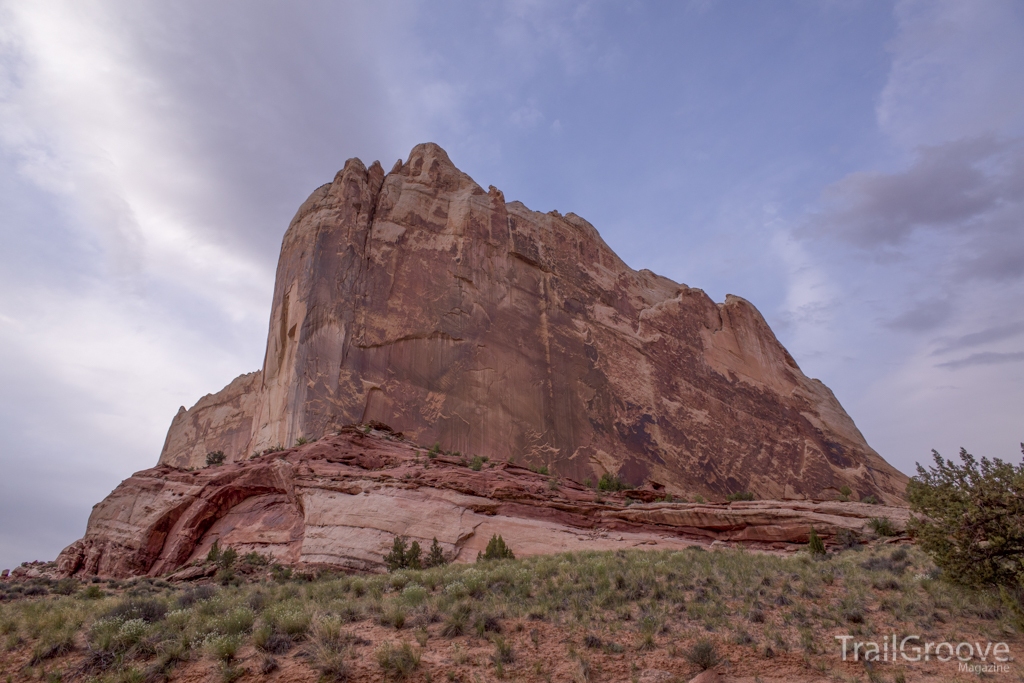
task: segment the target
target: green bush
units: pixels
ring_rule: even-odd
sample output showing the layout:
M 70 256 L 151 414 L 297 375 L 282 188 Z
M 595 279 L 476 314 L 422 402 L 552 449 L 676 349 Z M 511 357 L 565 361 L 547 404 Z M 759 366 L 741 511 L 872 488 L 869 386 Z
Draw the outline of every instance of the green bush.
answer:
M 483 468 L 484 460 L 479 456 L 475 456 L 472 460 L 470 464 L 470 468 L 475 471 L 479 471 Z
M 686 652 L 685 655 L 687 660 L 702 670 L 706 670 L 715 666 L 721 659 L 714 644 L 710 640 L 702 639 Z
M 217 466 L 223 464 L 226 458 L 225 453 L 219 450 L 207 453 L 206 458 L 206 466 Z
M 980 462 L 965 450 L 960 449 L 960 466 L 932 451 L 935 465 L 927 470 L 917 464 L 918 474 L 908 483 L 907 492 L 911 509 L 919 515 L 911 518 L 909 530 L 922 548 L 951 581 L 968 586 L 993 585 L 1015 587 L 1024 583 L 1024 463 L 1016 466 L 998 459 L 981 458 Z
M 873 531 L 880 536 L 887 537 L 892 537 L 900 535 L 900 531 L 889 518 L 884 517 L 870 518 L 869 525 Z
M 812 527 L 810 531 L 808 549 L 813 556 L 824 556 L 826 553 L 826 549 L 823 542 Z
M 515 559 L 513 552 L 506 544 L 500 535 L 493 535 L 488 544 L 483 554 L 478 556 L 477 561 L 482 561 L 509 559 Z
M 619 491 L 633 489 L 634 487 L 617 476 L 606 472 L 601 477 L 598 483 L 598 490 L 603 491 Z
M 751 501 L 755 500 L 754 494 L 748 491 L 743 491 L 729 494 L 726 496 L 726 500 L 731 502 L 734 501 Z
M 376 657 L 379 665 L 383 670 L 386 676 L 393 676 L 397 678 L 406 678 L 420 665 L 420 654 L 412 648 L 408 642 L 402 642 L 400 646 L 396 646 L 388 642 L 376 650 Z

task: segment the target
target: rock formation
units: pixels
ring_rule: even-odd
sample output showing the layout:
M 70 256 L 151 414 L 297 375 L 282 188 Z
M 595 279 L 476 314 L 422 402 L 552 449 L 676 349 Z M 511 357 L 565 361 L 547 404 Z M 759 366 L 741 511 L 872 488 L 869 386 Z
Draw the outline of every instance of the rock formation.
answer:
M 395 536 L 403 535 L 427 548 L 434 538 L 455 561 L 473 561 L 493 534 L 501 534 L 519 557 L 573 550 L 604 550 L 637 547 L 671 549 L 720 541 L 767 549 L 783 549 L 807 542 L 811 527 L 828 542 L 841 528 L 865 535 L 871 517 L 887 516 L 902 528 L 907 522 L 908 509 L 844 502 L 760 501 L 713 504 L 658 502 L 664 494 L 651 488 L 615 493 L 599 493 L 568 480 L 558 480 L 514 464 L 488 461 L 475 470 L 465 458 L 445 455 L 435 457 L 382 427 L 364 431 L 353 428 L 311 444 L 221 466 L 188 471 L 163 465 L 134 474 L 93 510 L 85 537 L 65 549 L 56 562 L 59 575 L 92 574 L 117 577 L 168 574 L 205 557 L 214 542 L 242 553 L 254 551 L 287 564 L 328 565 L 378 572 Z M 183 578 L 202 576 L 204 568 L 196 567 L 177 572 Z
M 716 305 L 705 293 L 644 270 L 634 272 L 613 253 L 590 224 L 574 214 L 536 213 L 491 187 L 487 192 L 453 165 L 441 147 L 423 143 L 386 175 L 377 161 L 368 168 L 351 158 L 331 183 L 316 189 L 299 209 L 285 234 L 278 267 L 264 367 L 175 416 L 159 463 L 201 468 L 209 451 L 221 450 L 235 463 L 267 449 L 329 434 L 348 424 L 378 420 L 406 433 L 416 442 L 548 469 L 581 482 L 609 473 L 637 485 L 650 481 L 675 494 L 715 497 L 746 490 L 762 498 L 835 498 L 842 487 L 892 503 L 901 502 L 906 479 L 871 449 L 826 385 L 805 376 L 751 303 L 733 295 Z
M 907 479 L 872 450 L 827 387 L 805 376 L 751 303 L 733 295 L 716 305 L 704 292 L 625 265 L 585 220 L 573 214 L 534 213 L 492 187 L 485 192 L 432 144 L 424 144 L 386 175 L 377 161 L 368 169 L 356 158 L 301 206 L 283 238 L 264 365 L 174 416 L 158 466 L 130 477 L 93 510 L 85 536 L 57 558 L 61 574 L 164 575 L 205 556 L 212 543 L 275 556 L 281 562 L 376 570 L 396 534 L 428 544 L 433 538 L 458 559 L 471 559 L 498 532 L 522 555 L 572 550 L 646 546 L 672 548 L 718 540 L 770 548 L 805 542 L 812 526 L 827 540 L 843 528 L 862 533 L 871 516 L 906 522 L 907 509 L 837 501 L 841 494 L 901 505 Z M 605 474 L 639 487 L 603 498 L 590 486 Z M 744 491 L 766 500 L 723 504 L 726 494 Z M 665 498 L 699 495 L 718 503 L 671 503 Z M 227 465 L 205 467 L 210 451 L 225 452 Z M 450 455 L 432 457 L 418 444 L 437 444 Z M 487 458 L 487 467 L 466 468 L 471 457 Z M 366 433 L 352 424 L 377 425 Z

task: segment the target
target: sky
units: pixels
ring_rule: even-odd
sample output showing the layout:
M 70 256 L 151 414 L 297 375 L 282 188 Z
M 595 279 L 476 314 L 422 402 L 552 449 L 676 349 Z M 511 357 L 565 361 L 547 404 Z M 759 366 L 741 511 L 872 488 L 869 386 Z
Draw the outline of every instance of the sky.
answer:
M 805 372 L 829 385 L 876 451 L 908 475 L 934 449 L 953 457 L 961 446 L 975 454 L 1019 462 L 1024 423 L 1024 4 L 1013 0 L 584 2 L 549 0 L 358 2 L 0 0 L 0 568 L 50 558 L 83 534 L 90 508 L 132 472 L 154 466 L 174 412 L 262 365 L 277 255 L 284 230 L 300 203 L 354 156 L 389 167 L 419 142 L 435 141 L 476 181 L 540 211 L 574 212 L 588 219 L 626 263 L 705 290 L 717 302 L 734 293 L 755 304 Z

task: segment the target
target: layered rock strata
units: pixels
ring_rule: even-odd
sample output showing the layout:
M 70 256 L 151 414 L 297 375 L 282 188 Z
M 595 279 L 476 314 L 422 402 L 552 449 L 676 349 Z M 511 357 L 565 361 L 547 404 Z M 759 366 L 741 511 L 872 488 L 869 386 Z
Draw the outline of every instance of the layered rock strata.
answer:
M 617 493 L 599 493 L 568 480 L 559 480 L 510 463 L 486 462 L 476 472 L 463 457 L 435 456 L 385 429 L 349 429 L 319 442 L 222 466 L 189 471 L 163 465 L 134 474 L 93 510 L 85 537 L 64 550 L 57 561 L 60 574 L 110 576 L 165 575 L 206 556 L 214 541 L 243 553 L 255 551 L 289 564 L 328 565 L 378 572 L 395 536 L 405 536 L 427 548 L 434 538 L 455 561 L 473 561 L 493 534 L 501 534 L 519 557 L 575 550 L 605 550 L 636 547 L 674 549 L 717 541 L 742 543 L 753 548 L 782 549 L 806 542 L 811 528 L 828 541 L 842 528 L 864 535 L 871 517 L 888 516 L 899 526 L 906 524 L 907 509 L 857 503 L 773 501 L 709 504 L 656 502 L 664 494 L 651 488 Z
M 573 214 L 538 213 L 476 184 L 435 144 L 423 144 L 386 174 L 380 165 L 349 160 L 332 182 L 315 190 L 297 212 L 284 237 L 277 274 L 264 367 L 174 418 L 160 464 L 201 467 L 208 451 L 223 450 L 231 461 L 242 461 L 266 449 L 328 434 L 345 424 L 380 420 L 424 443 L 439 443 L 445 448 L 540 467 L 581 482 L 609 473 L 637 485 L 651 482 L 674 494 L 714 497 L 745 490 L 763 498 L 836 499 L 841 488 L 900 504 L 907 479 L 873 451 L 829 389 L 819 381 L 807 378 L 752 304 L 734 295 L 717 305 L 702 291 L 624 264 L 587 221 Z

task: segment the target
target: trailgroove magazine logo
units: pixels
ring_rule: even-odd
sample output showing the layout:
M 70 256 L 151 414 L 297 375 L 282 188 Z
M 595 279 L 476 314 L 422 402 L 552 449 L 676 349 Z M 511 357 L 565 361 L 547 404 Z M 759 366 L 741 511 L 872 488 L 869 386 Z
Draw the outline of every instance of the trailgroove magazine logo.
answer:
M 853 635 L 839 635 L 834 637 L 841 643 L 843 661 L 892 662 L 916 662 L 936 660 L 942 662 L 958 661 L 961 672 L 980 673 L 1008 673 L 1012 659 L 1009 645 L 1004 642 L 965 642 L 953 643 L 946 641 L 925 641 L 918 635 L 908 635 L 901 639 L 895 634 L 880 641 L 857 641 Z

